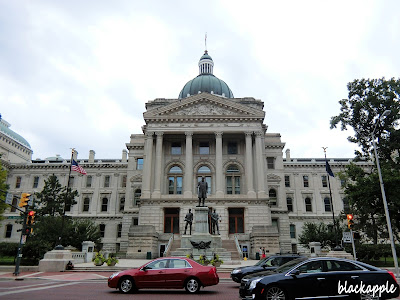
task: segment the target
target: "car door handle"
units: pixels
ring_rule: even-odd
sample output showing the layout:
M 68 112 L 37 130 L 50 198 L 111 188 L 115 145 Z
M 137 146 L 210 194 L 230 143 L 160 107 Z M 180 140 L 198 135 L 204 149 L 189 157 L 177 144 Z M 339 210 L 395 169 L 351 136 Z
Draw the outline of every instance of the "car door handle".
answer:
M 317 278 L 318 281 L 321 281 L 327 279 L 325 278 Z
M 166 273 L 164 271 L 160 271 L 157 273 L 161 274 L 162 273 Z
M 358 276 L 351 276 L 352 279 L 356 279 L 360 277 Z

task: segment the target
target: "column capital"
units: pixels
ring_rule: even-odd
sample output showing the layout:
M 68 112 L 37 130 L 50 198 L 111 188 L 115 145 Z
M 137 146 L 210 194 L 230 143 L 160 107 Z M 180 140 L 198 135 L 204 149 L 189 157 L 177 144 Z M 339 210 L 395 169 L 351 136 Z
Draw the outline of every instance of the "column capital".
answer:
M 217 138 L 222 137 L 223 133 L 222 131 L 218 131 L 214 132 L 214 133 Z
M 245 134 L 245 136 L 250 136 L 250 138 L 253 134 L 253 131 L 246 131 Z
M 185 133 L 186 137 L 190 137 L 193 136 L 193 132 L 191 131 L 186 131 Z
M 145 136 L 146 134 L 146 138 L 152 138 L 154 134 L 154 132 L 150 131 L 146 131 Z
M 165 132 L 155 132 L 156 136 L 158 137 L 162 137 L 164 133 Z
M 262 137 L 263 135 L 263 131 L 261 130 L 253 132 L 255 133 L 256 137 Z

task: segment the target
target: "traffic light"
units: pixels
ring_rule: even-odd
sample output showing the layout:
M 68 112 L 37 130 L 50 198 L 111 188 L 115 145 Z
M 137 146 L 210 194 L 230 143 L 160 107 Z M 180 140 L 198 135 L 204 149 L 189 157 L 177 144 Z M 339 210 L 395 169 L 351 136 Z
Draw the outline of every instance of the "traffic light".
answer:
M 348 228 L 351 230 L 352 229 L 354 225 L 353 216 L 352 214 L 347 214 L 347 222 Z
M 28 213 L 27 220 L 26 222 L 27 226 L 32 226 L 34 225 L 35 211 L 29 211 Z
M 23 207 L 27 206 L 29 201 L 30 201 L 29 197 L 32 195 L 28 193 L 22 193 L 19 203 L 19 207 Z

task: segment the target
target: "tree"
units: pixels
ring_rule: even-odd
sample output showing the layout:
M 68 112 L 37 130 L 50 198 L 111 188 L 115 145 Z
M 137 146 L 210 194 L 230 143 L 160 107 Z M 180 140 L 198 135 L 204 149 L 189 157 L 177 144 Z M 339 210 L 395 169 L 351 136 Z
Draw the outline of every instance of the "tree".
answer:
M 377 149 L 381 164 L 381 168 L 393 229 L 396 233 L 400 231 L 400 197 L 399 182 L 400 162 L 399 157 L 400 141 L 399 116 L 400 108 L 400 80 L 380 78 L 382 79 L 367 79 L 355 80 L 347 85 L 348 89 L 348 99 L 341 100 L 341 113 L 331 118 L 331 130 L 341 123 L 341 130 L 346 130 L 350 126 L 354 131 L 354 136 L 348 136 L 349 141 L 358 144 L 360 150 L 355 151 L 356 160 L 369 160 L 374 157 L 372 139 L 372 131 L 378 140 Z M 361 230 L 376 244 L 380 238 L 385 238 L 387 230 L 380 185 L 376 166 L 367 164 L 362 167 L 351 163 L 340 176 L 347 182 L 344 189 L 350 205 L 351 211 L 355 216 L 355 224 Z M 379 118 L 387 109 L 391 113 L 384 118 Z
M 348 99 L 339 100 L 341 113 L 331 118 L 331 129 L 337 127 L 340 123 L 342 131 L 350 127 L 354 130 L 354 136 L 349 136 L 348 140 L 359 145 L 362 150 L 354 152 L 358 156 L 370 157 L 372 148 L 371 141 L 372 141 L 371 134 L 376 124 L 375 136 L 378 138 L 380 157 L 387 160 L 391 160 L 394 152 L 399 153 L 400 145 L 400 132 L 398 128 L 400 115 L 400 79 L 397 80 L 393 78 L 389 80 L 382 79 L 367 79 L 355 80 L 347 84 L 348 92 Z M 390 110 L 390 114 L 380 121 L 378 118 L 385 110 Z
M 299 243 L 308 248 L 310 242 L 320 242 L 322 247 L 328 246 L 333 247 L 336 245 L 336 240 L 341 240 L 337 238 L 342 236 L 342 230 L 339 228 L 337 219 L 335 219 L 335 225 L 337 228 L 337 233 L 336 237 L 333 228 L 332 224 L 326 224 L 322 222 L 318 223 L 309 222 L 305 222 L 302 228 L 302 232 L 299 236 Z
M 0 201 L 0 220 L 2 219 L 2 215 L 4 211 L 8 206 L 4 201 L 5 201 L 6 193 L 9 187 L 8 186 L 6 183 L 7 176 L 7 172 L 3 167 L 1 161 L 0 162 L 0 199 L 3 200 L 3 201 Z M 1 154 L 0 157 L 1 159 Z

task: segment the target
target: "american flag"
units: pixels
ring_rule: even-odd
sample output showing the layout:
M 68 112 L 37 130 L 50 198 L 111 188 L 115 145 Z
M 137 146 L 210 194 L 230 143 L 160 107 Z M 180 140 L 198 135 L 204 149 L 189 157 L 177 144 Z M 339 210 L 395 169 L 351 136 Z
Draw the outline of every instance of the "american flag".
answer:
M 84 175 L 87 175 L 87 172 L 80 166 L 78 164 L 73 158 L 72 160 L 71 166 L 71 170 L 72 170 Z

